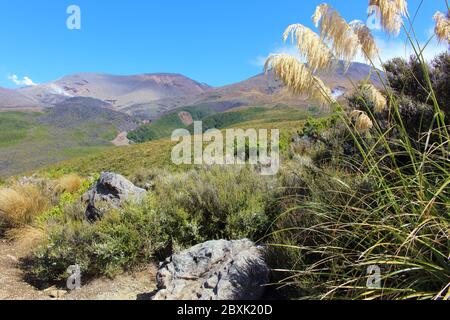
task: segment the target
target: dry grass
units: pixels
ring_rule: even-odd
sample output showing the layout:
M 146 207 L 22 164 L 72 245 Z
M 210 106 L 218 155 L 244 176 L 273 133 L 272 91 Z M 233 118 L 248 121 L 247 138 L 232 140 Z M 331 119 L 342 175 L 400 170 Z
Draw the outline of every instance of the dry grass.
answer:
M 330 89 L 318 78 L 314 76 L 309 68 L 292 56 L 284 54 L 279 54 L 277 55 L 271 55 L 266 62 L 265 68 L 266 72 L 269 70 L 273 70 L 275 74 L 289 89 L 294 95 L 308 95 L 308 96 L 324 103 L 332 103 L 334 100 Z
M 72 194 L 76 192 L 81 188 L 83 181 L 81 177 L 75 174 L 70 174 L 63 176 L 55 181 L 55 190 L 58 192 L 67 192 Z
M 355 127 L 358 131 L 362 132 L 366 132 L 367 131 L 373 127 L 373 123 L 372 121 L 365 112 L 359 110 L 355 110 L 350 114 L 350 118 L 355 121 Z
M 434 19 L 436 24 L 435 29 L 435 33 L 439 41 L 446 41 L 449 45 L 450 43 L 450 24 L 449 13 L 447 13 L 447 16 L 442 13 L 438 11 L 434 16 L 433 19 Z
M 9 188 L 0 188 L 0 224 L 7 228 L 16 228 L 25 226 L 33 222 L 35 218 L 49 208 L 49 200 L 44 196 L 42 194 L 36 186 L 31 184 L 24 185 L 15 185 Z
M 350 26 L 356 34 L 359 40 L 360 45 L 363 52 L 364 52 L 363 57 L 369 62 L 374 59 L 377 55 L 379 51 L 374 38 L 370 30 L 362 21 L 358 20 L 353 20 L 355 21 L 350 22 Z
M 369 15 L 376 14 L 381 24 L 384 31 L 390 34 L 394 35 L 398 35 L 400 31 L 402 24 L 402 16 L 406 16 L 408 11 L 407 6 L 406 0 L 370 0 L 369 4 L 368 13 Z
M 314 72 L 318 70 L 322 70 L 331 67 L 332 63 L 333 56 L 331 52 L 325 44 L 321 40 L 318 35 L 308 28 L 300 24 L 295 24 L 288 26 L 283 35 L 283 40 L 285 41 L 291 36 L 293 42 L 295 41 L 298 49 L 302 56 L 308 59 L 308 67 Z
M 338 12 L 327 4 L 322 4 L 317 7 L 312 19 L 315 25 L 319 28 L 321 37 L 325 42 L 329 42 L 332 46 L 332 50 L 337 58 L 346 61 L 347 66 L 355 58 L 360 48 L 359 37 L 341 16 Z
M 28 255 L 31 251 L 45 241 L 47 235 L 45 231 L 41 228 L 30 226 L 25 226 L 17 229 L 12 229 L 8 231 L 6 235 L 7 239 L 11 240 L 16 242 L 16 247 L 20 256 L 24 256 Z
M 376 87 L 371 84 L 364 84 L 361 88 L 363 92 L 367 95 L 368 99 L 374 104 L 374 108 L 375 112 L 379 113 L 383 111 L 387 108 L 387 101 L 386 99 Z

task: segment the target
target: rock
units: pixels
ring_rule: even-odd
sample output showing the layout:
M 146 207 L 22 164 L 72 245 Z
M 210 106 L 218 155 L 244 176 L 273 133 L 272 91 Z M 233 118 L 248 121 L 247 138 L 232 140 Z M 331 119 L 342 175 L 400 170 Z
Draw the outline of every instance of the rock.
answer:
M 102 214 L 96 205 L 99 202 L 105 202 L 115 207 L 119 207 L 125 201 L 130 200 L 141 201 L 146 192 L 145 190 L 137 187 L 131 182 L 124 177 L 118 174 L 106 172 L 103 172 L 98 181 L 82 196 L 82 200 L 85 201 L 88 206 L 86 212 L 86 218 L 90 221 L 95 221 L 101 218 Z
M 180 253 L 173 255 L 160 265 L 157 275 L 158 290 L 152 300 L 258 300 L 264 295 L 264 287 L 269 281 L 269 269 L 264 260 L 264 254 L 262 248 L 255 245 L 249 240 L 228 241 L 222 240 L 205 242 Z

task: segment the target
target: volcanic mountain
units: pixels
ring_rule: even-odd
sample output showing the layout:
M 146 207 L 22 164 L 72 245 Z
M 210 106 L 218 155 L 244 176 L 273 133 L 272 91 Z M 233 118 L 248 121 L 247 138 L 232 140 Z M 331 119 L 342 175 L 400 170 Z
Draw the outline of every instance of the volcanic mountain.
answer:
M 152 120 L 179 107 L 200 104 L 207 104 L 220 111 L 244 105 L 250 106 L 255 105 L 285 104 L 295 106 L 302 106 L 309 103 L 307 97 L 293 97 L 278 80 L 270 72 L 266 74 L 260 74 L 241 82 L 226 86 L 214 88 L 181 75 L 164 73 L 124 76 L 93 73 L 82 73 L 66 76 L 53 82 L 14 90 L 0 89 L 0 110 L 43 108 L 52 107 L 71 97 L 87 97 L 97 99 L 109 104 L 112 109 L 145 119 Z M 361 63 L 353 63 L 345 73 L 339 63 L 334 70 L 320 75 L 326 84 L 333 89 L 337 96 L 353 90 L 353 84 L 369 78 L 375 85 L 379 84 L 377 76 L 369 66 Z

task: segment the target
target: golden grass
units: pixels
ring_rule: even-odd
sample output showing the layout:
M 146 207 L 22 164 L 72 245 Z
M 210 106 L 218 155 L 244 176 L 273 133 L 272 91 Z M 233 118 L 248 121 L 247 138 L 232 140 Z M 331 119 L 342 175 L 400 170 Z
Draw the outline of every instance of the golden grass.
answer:
M 364 54 L 363 55 L 364 59 L 368 62 L 376 57 L 379 51 L 374 38 L 370 30 L 362 21 L 358 20 L 354 20 L 349 24 L 358 37 L 361 48 Z
M 319 28 L 321 37 L 325 42 L 329 42 L 332 46 L 332 50 L 337 58 L 345 61 L 347 66 L 348 66 L 355 57 L 360 49 L 360 45 L 358 36 L 337 11 L 327 4 L 322 4 L 317 7 L 312 19 L 315 25 Z
M 49 201 L 46 197 L 42 195 L 38 188 L 34 185 L 30 184 L 22 185 L 17 184 L 9 188 L 0 188 L 0 220 L 2 225 L 6 225 L 7 228 L 14 228 L 26 226 L 34 221 L 34 219 L 49 208 Z
M 367 131 L 373 127 L 373 123 L 372 121 L 365 112 L 359 110 L 355 110 L 350 114 L 350 118 L 355 121 L 355 126 L 358 131 L 363 132 Z
M 314 76 L 307 66 L 294 57 L 286 54 L 279 54 L 275 55 L 271 55 L 266 62 L 265 68 L 266 72 L 269 70 L 273 70 L 275 74 L 289 89 L 294 95 L 306 95 L 323 103 L 332 103 L 334 100 L 330 89 L 318 78 Z
M 367 95 L 368 99 L 374 104 L 374 108 L 375 112 L 379 113 L 383 111 L 387 108 L 387 101 L 386 99 L 376 87 L 371 84 L 363 84 L 361 88 L 363 92 Z
M 370 0 L 369 4 L 368 13 L 369 15 L 376 14 L 379 20 L 384 31 L 390 34 L 394 35 L 398 35 L 400 31 L 402 24 L 402 16 L 406 16 L 408 11 L 407 6 L 407 0 Z
M 69 174 L 63 176 L 57 180 L 55 182 L 55 187 L 56 191 L 61 192 L 75 193 L 76 192 L 81 188 L 83 181 L 81 177 L 75 174 Z
M 15 241 L 17 250 L 19 255 L 24 256 L 28 255 L 31 251 L 42 243 L 46 239 L 47 235 L 45 231 L 41 228 L 30 226 L 25 226 L 16 229 L 12 229 L 8 231 L 6 235 L 7 239 L 12 240 L 10 241 Z
M 440 42 L 445 41 L 449 44 L 450 44 L 450 24 L 449 13 L 448 11 L 447 16 L 442 13 L 438 11 L 434 16 L 433 19 L 434 19 L 436 24 L 435 27 L 435 33 Z
M 333 56 L 329 49 L 321 40 L 318 35 L 308 28 L 300 24 L 294 24 L 289 26 L 288 26 L 283 35 L 283 40 L 286 41 L 291 36 L 293 42 L 295 41 L 301 55 L 308 59 L 308 67 L 314 72 L 318 70 L 322 70 L 331 67 Z

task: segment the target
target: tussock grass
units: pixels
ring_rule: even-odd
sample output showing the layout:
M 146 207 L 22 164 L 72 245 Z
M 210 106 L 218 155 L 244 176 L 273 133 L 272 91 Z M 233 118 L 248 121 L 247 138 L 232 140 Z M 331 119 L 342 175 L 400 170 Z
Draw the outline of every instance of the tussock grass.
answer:
M 384 31 L 394 35 L 398 35 L 402 26 L 402 17 L 408 15 L 408 6 L 406 0 L 370 0 L 369 5 L 368 11 L 369 15 L 372 14 L 376 14 L 380 21 Z
M 271 235 L 282 286 L 294 288 L 300 298 L 339 299 L 441 299 L 448 295 L 450 276 L 449 258 L 450 253 L 450 140 L 447 123 L 430 80 L 429 70 L 417 41 L 403 24 L 402 16 L 407 16 L 407 3 L 403 0 L 371 0 L 369 11 L 378 14 L 385 31 L 394 35 L 404 28 L 418 63 L 424 74 L 422 85 L 435 109 L 429 119 L 417 119 L 418 127 L 412 136 L 402 115 L 401 97 L 383 82 L 386 98 L 371 85 L 365 84 L 359 88 L 361 99 L 359 109 L 347 113 L 341 105 L 335 104 L 338 121 L 335 131 L 339 134 L 325 139 L 316 133 L 315 139 L 324 143 L 331 151 L 313 166 L 299 165 L 295 179 L 283 179 L 290 182 L 288 197 L 281 199 L 281 205 L 285 210 L 274 223 L 274 231 Z M 323 41 L 332 42 L 332 52 L 337 56 L 352 56 L 350 45 L 356 43 L 345 22 L 335 10 L 324 4 L 317 8 L 312 20 L 319 25 Z M 288 80 L 303 76 L 303 72 L 292 63 L 283 67 L 281 79 L 289 87 L 298 88 L 296 83 Z M 368 285 L 368 268 L 375 265 L 381 269 L 381 287 L 375 288 Z M 365 52 L 367 60 L 371 61 L 370 55 Z
M 22 227 L 33 222 L 35 218 L 49 208 L 49 199 L 42 195 L 42 194 L 36 185 L 28 184 L 22 185 L 18 184 L 8 188 L 0 188 L 0 225 L 4 228 L 13 228 Z
M 449 13 L 448 11 L 446 15 L 438 11 L 436 13 L 433 18 L 435 21 L 435 33 L 437 37 L 440 41 L 445 41 L 450 44 L 450 20 Z
M 61 177 L 55 181 L 55 190 L 58 192 L 62 193 L 67 192 L 72 194 L 77 192 L 81 187 L 83 184 L 83 180 L 79 175 L 75 174 L 69 174 Z

